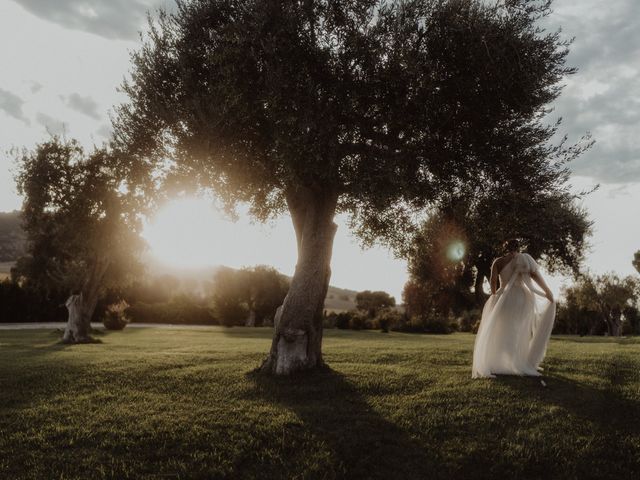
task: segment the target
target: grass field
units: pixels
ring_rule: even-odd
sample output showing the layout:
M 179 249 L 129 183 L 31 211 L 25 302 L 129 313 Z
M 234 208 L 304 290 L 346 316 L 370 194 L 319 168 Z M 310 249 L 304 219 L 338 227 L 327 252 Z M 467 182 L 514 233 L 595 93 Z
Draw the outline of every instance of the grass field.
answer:
M 267 329 L 133 329 L 100 335 L 101 344 L 65 346 L 57 344 L 58 334 L 50 331 L 0 331 L 0 479 L 134 478 L 139 479 L 279 478 L 474 479 L 554 478 L 573 479 L 602 478 L 621 479 L 640 477 L 640 339 L 553 338 L 545 366 L 545 388 L 538 379 L 513 377 L 471 381 L 472 335 L 433 336 L 341 331 L 326 331 L 325 356 L 332 369 L 306 377 L 271 379 L 249 374 L 268 350 L 270 333 Z

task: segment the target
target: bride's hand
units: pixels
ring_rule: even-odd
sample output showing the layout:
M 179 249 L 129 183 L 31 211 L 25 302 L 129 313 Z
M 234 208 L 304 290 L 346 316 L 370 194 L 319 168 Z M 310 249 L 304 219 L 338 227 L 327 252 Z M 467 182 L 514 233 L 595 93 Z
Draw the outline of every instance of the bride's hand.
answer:
M 555 300 L 553 294 L 551 292 L 547 292 L 546 297 L 551 303 L 554 303 Z

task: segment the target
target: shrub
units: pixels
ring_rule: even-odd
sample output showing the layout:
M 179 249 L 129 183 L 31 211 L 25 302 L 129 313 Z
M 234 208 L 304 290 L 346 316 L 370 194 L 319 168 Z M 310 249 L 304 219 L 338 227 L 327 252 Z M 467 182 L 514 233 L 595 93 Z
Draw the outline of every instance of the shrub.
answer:
M 379 328 L 382 332 L 387 333 L 392 329 L 401 324 L 404 318 L 402 314 L 394 310 L 386 309 L 387 310 L 380 311 L 374 319 L 373 324 L 374 328 Z
M 472 328 L 472 333 L 477 334 L 481 322 L 479 318 L 474 324 Z
M 223 302 L 218 300 L 214 307 L 215 316 L 218 318 L 221 325 L 229 327 L 236 326 L 241 326 L 245 325 L 249 312 L 248 308 L 245 303 L 227 302 Z
M 381 317 L 377 319 L 377 324 L 379 329 L 384 333 L 388 333 L 391 324 L 390 320 L 387 317 L 383 316 L 379 316 Z
M 63 304 L 67 297 L 61 292 L 50 292 L 46 293 L 37 289 L 26 287 L 17 282 L 7 279 L 0 281 L 0 323 L 5 322 L 61 322 L 67 320 L 67 311 Z
M 432 315 L 430 315 L 420 319 L 422 323 L 424 333 L 441 334 L 447 334 L 452 333 L 455 329 L 455 324 L 445 317 Z
M 449 318 L 440 315 L 432 309 L 431 311 L 421 315 L 409 317 L 405 316 L 403 320 L 397 323 L 391 330 L 409 333 L 422 333 L 445 334 L 449 334 L 457 329 L 457 323 Z
M 129 322 L 129 320 L 125 312 L 129 306 L 126 301 L 122 300 L 120 302 L 109 305 L 104 313 L 103 320 L 103 324 L 107 330 L 123 330 Z
M 350 324 L 351 316 L 349 312 L 341 312 L 336 315 L 335 322 L 335 324 L 336 328 L 341 329 L 346 329 L 350 328 Z
M 141 323 L 193 324 L 206 325 L 214 325 L 218 323 L 215 318 L 207 307 L 196 301 L 182 298 L 178 298 L 164 303 L 148 304 L 140 302 L 133 305 L 126 310 L 127 315 L 132 322 Z
M 349 328 L 356 330 L 360 330 L 364 329 L 369 328 L 369 322 L 368 317 L 366 312 L 361 312 L 353 311 L 349 312 L 350 318 L 349 324 Z
M 623 310 L 623 314 L 626 321 L 623 324 L 623 334 L 640 334 L 640 311 L 635 307 L 627 307 Z
M 462 332 L 470 332 L 477 333 L 477 327 L 481 318 L 482 311 L 478 309 L 473 309 L 471 310 L 466 310 L 457 318 L 456 322 L 458 327 L 457 329 Z
M 323 320 L 323 328 L 336 328 L 337 313 L 333 312 L 329 313 L 325 312 Z

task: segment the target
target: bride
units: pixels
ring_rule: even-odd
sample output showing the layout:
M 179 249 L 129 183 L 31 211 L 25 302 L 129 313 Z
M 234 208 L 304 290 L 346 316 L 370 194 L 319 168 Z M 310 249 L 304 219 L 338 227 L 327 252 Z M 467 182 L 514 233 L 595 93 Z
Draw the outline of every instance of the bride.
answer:
M 504 245 L 506 254 L 494 261 L 491 271 L 491 295 L 484 306 L 481 320 L 475 343 L 473 357 L 472 378 L 493 377 L 497 374 L 539 376 L 539 365 L 544 356 L 554 322 L 556 307 L 553 296 L 540 273 L 538 266 L 530 255 L 519 252 L 519 244 L 517 240 L 508 240 Z M 543 291 L 536 289 L 535 282 Z M 500 288 L 496 288 L 500 279 Z

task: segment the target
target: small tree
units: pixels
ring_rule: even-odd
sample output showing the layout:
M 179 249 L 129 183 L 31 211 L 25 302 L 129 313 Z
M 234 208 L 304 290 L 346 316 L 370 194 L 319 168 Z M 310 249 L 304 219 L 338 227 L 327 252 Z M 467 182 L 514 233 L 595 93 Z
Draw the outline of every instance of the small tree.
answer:
M 635 251 L 633 262 L 632 260 L 632 264 L 636 270 L 640 273 L 640 250 L 636 252 Z
M 246 268 L 240 271 L 247 285 L 246 291 L 246 300 L 249 310 L 249 314 L 245 323 L 246 326 L 253 326 L 268 323 L 272 323 L 278 308 L 283 302 L 289 288 L 289 280 L 272 267 L 264 266 L 258 266 L 251 268 Z
M 638 281 L 630 276 L 621 278 L 613 274 L 607 274 L 599 276 L 583 275 L 575 284 L 564 291 L 566 308 L 574 310 L 583 314 L 588 317 L 595 313 L 601 325 L 605 325 L 609 336 L 620 336 L 622 332 L 622 321 L 625 310 L 633 315 L 632 309 L 637 307 L 640 294 Z M 598 324 L 590 324 L 587 332 L 592 334 L 598 332 Z
M 22 213 L 23 225 L 27 238 L 27 254 L 18 261 L 15 275 L 25 286 L 55 299 L 53 292 L 73 293 L 67 305 L 70 310 L 69 323 L 63 339 L 68 342 L 89 342 L 90 322 L 100 295 L 108 284 L 119 281 L 137 266 L 136 254 L 144 247 L 139 235 L 141 226 L 136 214 L 135 199 L 123 193 L 123 186 L 115 160 L 106 149 L 97 149 L 88 156 L 76 141 L 62 141 L 58 136 L 40 144 L 31 152 L 25 152 L 19 160 L 19 169 L 16 177 L 18 192 L 24 196 Z
M 387 2 L 383 0 L 356 0 L 351 2 L 248 0 L 229 2 L 213 0 L 180 0 L 176 14 L 161 12 L 148 31 L 143 47 L 133 55 L 133 73 L 123 89 L 131 101 L 119 109 L 115 125 L 116 145 L 127 160 L 121 168 L 145 184 L 171 160 L 171 185 L 195 181 L 199 188 L 214 190 L 231 208 L 238 201 L 248 202 L 258 220 L 289 211 L 297 240 L 298 260 L 288 293 L 276 317 L 272 346 L 262 370 L 284 375 L 322 365 L 322 311 L 329 283 L 335 212 L 351 213 L 353 227 L 367 244 L 380 239 L 394 246 L 403 245 L 414 231 L 416 214 L 442 197 L 478 180 L 497 183 L 509 172 L 558 171 L 565 167 L 546 158 L 534 163 L 504 151 L 505 142 L 517 142 L 525 130 L 536 132 L 540 143 L 552 129 L 539 123 L 546 105 L 559 95 L 561 78 L 575 71 L 564 66 L 567 43 L 539 28 L 538 19 L 549 13 L 549 3 L 518 0 L 491 2 L 472 0 Z
M 216 316 L 223 325 L 236 325 L 255 326 L 259 324 L 270 323 L 286 295 L 289 283 L 288 279 L 271 267 L 262 266 L 237 270 L 222 268 L 215 274 L 212 286 L 212 299 Z
M 372 291 L 366 290 L 356 294 L 355 301 L 356 299 L 356 308 L 361 311 L 366 313 L 371 318 L 375 317 L 377 313 L 384 309 L 387 309 L 395 306 L 395 298 L 383 291 Z

